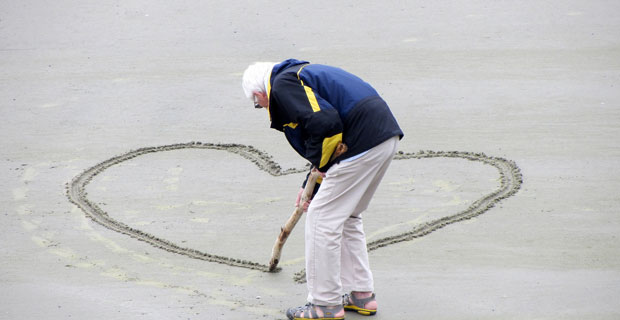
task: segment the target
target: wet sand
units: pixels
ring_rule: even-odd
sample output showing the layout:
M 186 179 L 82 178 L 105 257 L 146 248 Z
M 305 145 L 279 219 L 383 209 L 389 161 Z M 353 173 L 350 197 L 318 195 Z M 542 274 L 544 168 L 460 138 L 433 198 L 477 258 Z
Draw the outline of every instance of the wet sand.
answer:
M 265 2 L 87 3 L 25 1 L 0 3 L 0 125 L 3 207 L 0 243 L 0 319 L 283 319 L 283 310 L 305 302 L 302 219 L 285 245 L 279 272 L 265 273 L 273 242 L 290 211 L 307 167 L 278 132 L 268 129 L 268 115 L 243 97 L 239 79 L 246 65 L 256 60 L 280 60 L 292 57 L 341 66 L 371 83 L 388 102 L 405 133 L 394 162 L 364 218 L 380 311 L 372 319 L 615 319 L 620 317 L 620 215 L 620 142 L 620 24 L 615 14 L 620 8 L 614 1 L 432 3 L 386 1 L 374 4 Z M 363 319 L 361 315 L 347 314 L 347 319 Z

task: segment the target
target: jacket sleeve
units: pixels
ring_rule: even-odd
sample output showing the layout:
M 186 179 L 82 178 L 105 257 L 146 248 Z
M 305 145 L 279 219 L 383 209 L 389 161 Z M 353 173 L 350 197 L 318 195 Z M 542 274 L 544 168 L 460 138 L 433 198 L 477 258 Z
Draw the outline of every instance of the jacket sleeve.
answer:
M 342 141 L 343 124 L 336 109 L 324 99 L 314 92 L 314 90 L 308 86 L 304 85 L 302 81 L 296 78 L 288 77 L 289 78 L 281 77 L 273 86 L 276 90 L 272 89 L 273 98 L 277 100 L 278 105 L 283 107 L 288 119 L 292 119 L 302 127 L 306 138 L 304 142 L 305 146 L 304 158 L 311 162 L 315 167 L 324 172 L 331 166 L 330 159 L 338 143 Z

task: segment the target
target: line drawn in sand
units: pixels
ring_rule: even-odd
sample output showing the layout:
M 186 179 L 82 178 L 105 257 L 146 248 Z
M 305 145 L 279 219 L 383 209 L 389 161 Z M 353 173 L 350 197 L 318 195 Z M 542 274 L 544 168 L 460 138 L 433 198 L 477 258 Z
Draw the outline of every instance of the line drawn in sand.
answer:
M 70 181 L 66 187 L 67 196 L 69 200 L 83 211 L 89 218 L 107 228 L 145 242 L 164 250 L 197 259 L 224 264 L 232 266 L 269 272 L 269 266 L 265 264 L 213 254 L 182 246 L 167 240 L 131 227 L 110 217 L 105 211 L 87 198 L 86 186 L 91 182 L 94 177 L 112 166 L 145 154 L 183 149 L 209 149 L 226 151 L 240 156 L 252 162 L 260 169 L 274 176 L 280 176 L 297 173 L 307 172 L 309 168 L 292 168 L 284 170 L 274 161 L 270 155 L 251 146 L 239 144 L 220 144 L 196 142 L 182 143 L 142 148 L 108 159 L 85 170 Z M 407 153 L 400 151 L 394 156 L 394 160 L 439 158 L 457 158 L 478 162 L 495 167 L 499 171 L 500 185 L 497 189 L 475 201 L 467 208 L 454 214 L 450 215 L 418 225 L 412 229 L 399 234 L 386 237 L 367 243 L 368 251 L 372 251 L 393 244 L 418 238 L 451 224 L 478 216 L 493 208 L 496 204 L 518 192 L 523 182 L 520 170 L 514 161 L 496 157 L 491 157 L 481 153 L 450 151 L 421 151 L 414 153 Z M 305 269 L 294 274 L 294 279 L 297 283 L 305 282 Z M 276 272 L 282 269 L 278 268 Z

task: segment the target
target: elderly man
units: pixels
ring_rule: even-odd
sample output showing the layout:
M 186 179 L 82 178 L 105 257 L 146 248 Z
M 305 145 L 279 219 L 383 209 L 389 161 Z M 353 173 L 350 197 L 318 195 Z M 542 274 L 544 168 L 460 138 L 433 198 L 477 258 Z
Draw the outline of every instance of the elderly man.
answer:
M 258 62 L 249 66 L 243 74 L 243 88 L 246 96 L 254 101 L 255 108 L 267 108 L 271 122 L 271 128 L 283 132 L 291 146 L 317 170 L 321 172 L 323 177 L 318 190 L 307 208 L 305 228 L 305 255 L 308 302 L 305 306 L 287 309 L 288 319 L 344 319 L 345 309 L 372 316 L 377 310 L 372 273 L 369 266 L 365 235 L 362 223 L 362 212 L 366 210 L 396 151 L 398 141 L 403 137 L 403 133 L 386 103 L 370 85 L 354 75 L 339 68 L 292 59 L 280 63 Z M 344 143 L 346 152 L 334 156 L 336 147 Z

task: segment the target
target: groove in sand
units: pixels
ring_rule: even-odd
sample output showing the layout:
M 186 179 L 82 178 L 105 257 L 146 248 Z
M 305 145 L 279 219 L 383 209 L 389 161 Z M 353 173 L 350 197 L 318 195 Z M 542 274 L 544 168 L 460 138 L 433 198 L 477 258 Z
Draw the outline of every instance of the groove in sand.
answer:
M 113 166 L 144 154 L 192 148 L 197 149 L 210 149 L 226 151 L 239 155 L 253 162 L 261 170 L 265 171 L 274 176 L 281 176 L 294 173 L 306 172 L 308 168 L 295 168 L 284 170 L 266 153 L 253 147 L 239 144 L 218 144 L 195 142 L 184 143 L 142 148 L 108 159 L 87 169 L 67 183 L 67 195 L 70 201 L 83 210 L 88 217 L 105 227 L 120 233 L 128 235 L 134 238 L 170 252 L 181 254 L 192 258 L 239 267 L 269 272 L 269 266 L 255 262 L 216 255 L 185 247 L 180 246 L 172 242 L 131 227 L 110 217 L 108 214 L 87 198 L 86 187 L 96 175 Z M 481 162 L 494 167 L 499 171 L 501 184 L 497 189 L 477 200 L 464 210 L 417 226 L 411 230 L 399 234 L 378 239 L 367 244 L 369 252 L 392 244 L 418 238 L 451 224 L 478 216 L 492 208 L 499 202 L 515 194 L 520 188 L 523 181 L 519 167 L 512 161 L 479 153 L 451 151 L 450 152 L 420 151 L 416 153 L 405 153 L 401 151 L 394 156 L 394 160 L 434 158 L 459 158 L 471 161 Z M 301 283 L 305 281 L 305 270 L 295 273 L 294 280 Z

